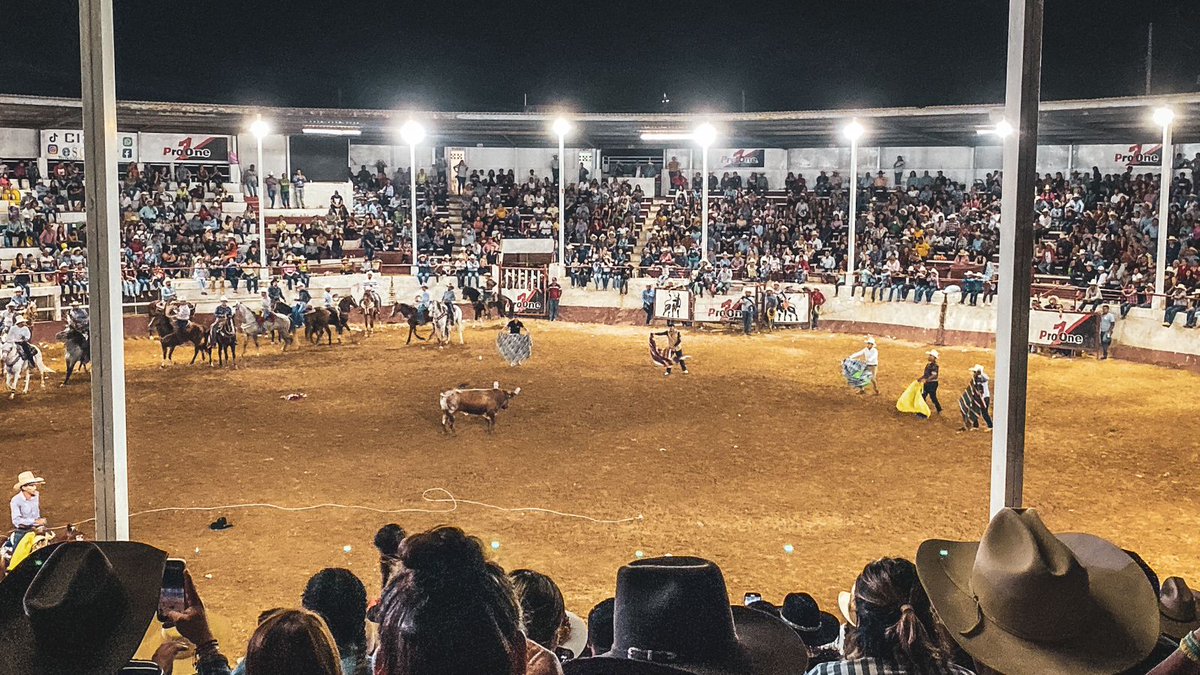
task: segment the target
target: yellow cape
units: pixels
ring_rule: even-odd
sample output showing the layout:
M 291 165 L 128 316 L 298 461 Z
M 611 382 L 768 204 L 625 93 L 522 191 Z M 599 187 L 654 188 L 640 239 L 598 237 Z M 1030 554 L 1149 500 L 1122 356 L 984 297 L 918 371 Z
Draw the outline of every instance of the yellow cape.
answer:
M 899 411 L 906 413 L 914 413 L 923 415 L 927 417 L 931 416 L 931 411 L 922 396 L 923 386 L 920 381 L 914 380 L 897 400 L 896 406 Z

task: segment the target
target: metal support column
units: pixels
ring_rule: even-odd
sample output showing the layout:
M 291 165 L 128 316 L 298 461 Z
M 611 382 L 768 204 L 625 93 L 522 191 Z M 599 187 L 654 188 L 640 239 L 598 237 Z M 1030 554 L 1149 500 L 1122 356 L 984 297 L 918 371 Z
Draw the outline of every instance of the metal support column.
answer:
M 847 217 L 848 237 L 847 243 L 846 274 L 845 284 L 852 298 L 854 281 L 856 253 L 856 234 L 857 197 L 858 145 L 857 139 L 851 139 L 849 168 L 850 173 L 849 196 L 849 205 Z
M 83 125 L 85 148 L 87 235 L 92 368 L 91 385 L 94 497 L 97 540 L 129 540 L 126 416 L 120 259 L 121 246 L 118 209 L 118 157 L 112 0 L 79 0 Z
M 1167 306 L 1166 289 L 1167 245 L 1170 230 L 1169 221 L 1170 190 L 1172 178 L 1174 152 L 1172 138 L 1172 123 L 1162 125 L 1162 140 L 1158 216 L 1158 230 L 1155 266 L 1156 271 L 1154 307 L 1165 310 Z
M 702 261 L 707 262 L 709 253 L 708 235 L 709 227 L 709 195 L 708 148 L 706 145 L 702 150 L 702 232 L 701 243 L 702 251 L 701 255 Z
M 995 399 L 995 426 L 992 442 L 990 513 L 994 514 L 1004 507 L 1021 507 L 1022 501 L 1025 438 L 1030 286 L 1032 276 L 1034 203 L 1030 196 L 1036 177 L 1036 165 L 1042 46 L 1043 0 L 1009 0 L 1009 25 L 1006 88 L 1006 119 L 1016 131 L 1004 139 L 999 274 L 997 302 L 997 326 Z

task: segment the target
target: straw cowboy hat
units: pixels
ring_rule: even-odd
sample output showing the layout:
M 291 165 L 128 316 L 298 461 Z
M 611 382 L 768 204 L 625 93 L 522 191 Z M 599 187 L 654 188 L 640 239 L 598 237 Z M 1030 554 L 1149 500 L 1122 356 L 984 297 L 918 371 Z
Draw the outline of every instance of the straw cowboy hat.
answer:
M 926 352 L 926 355 L 932 357 L 937 360 L 940 356 L 939 352 L 935 349 L 934 350 L 930 350 Z
M 111 675 L 126 665 L 135 652 L 157 608 L 166 552 L 135 542 L 66 542 L 45 547 L 30 555 L 33 564 L 22 564 L 0 582 L 0 652 L 5 655 L 0 665 L 0 673 L 70 673 L 74 675 Z
M 950 635 L 976 660 L 1006 675 L 1038 675 L 1049 673 L 1108 674 L 1121 672 L 1140 662 L 1154 648 L 1159 634 L 1157 598 L 1142 569 L 1118 547 L 1098 537 L 1086 534 L 1051 534 L 1035 510 L 1004 509 L 997 513 L 979 542 L 924 541 L 917 551 L 916 564 L 920 580 Z
M 1161 626 L 1161 633 L 1179 641 L 1187 634 L 1200 627 L 1200 615 L 1197 611 L 1195 594 L 1183 579 L 1178 577 L 1169 577 L 1163 582 L 1159 597 L 1159 610 Z
M 728 590 L 718 565 L 700 558 L 680 556 L 638 560 L 619 569 L 614 609 L 614 638 L 611 650 L 596 657 L 570 661 L 564 664 L 564 675 L 790 675 L 806 671 L 807 649 L 795 632 L 779 618 L 745 607 L 728 605 Z
M 33 484 L 41 484 L 45 483 L 44 478 L 38 477 L 31 471 L 23 471 L 18 475 L 17 482 L 12 489 L 19 490 L 26 485 Z

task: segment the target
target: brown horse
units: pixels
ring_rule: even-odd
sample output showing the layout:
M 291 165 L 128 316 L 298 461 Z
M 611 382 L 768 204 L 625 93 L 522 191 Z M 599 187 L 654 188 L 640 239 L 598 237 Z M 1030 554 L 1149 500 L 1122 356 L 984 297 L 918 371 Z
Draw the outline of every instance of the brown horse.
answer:
M 405 303 L 395 303 L 393 307 L 389 318 L 394 318 L 398 314 L 404 317 L 409 328 L 409 332 L 406 341 L 406 345 L 411 343 L 411 339 L 415 336 L 422 341 L 427 340 L 429 336 L 423 337 L 416 331 L 417 327 L 429 324 L 433 321 L 428 313 L 419 319 L 416 307 Z M 431 329 L 430 336 L 434 333 Z
M 349 312 L 358 305 L 352 297 L 346 296 L 339 301 L 336 318 L 325 307 L 317 307 L 305 314 L 305 336 L 312 342 L 319 344 L 322 333 L 326 335 L 328 345 L 332 345 L 333 329 L 336 328 L 340 344 L 343 331 L 349 329 Z
M 165 367 L 168 362 L 172 362 L 173 353 L 176 348 L 190 342 L 194 348 L 193 356 L 189 364 L 194 364 L 198 355 L 208 355 L 207 332 L 204 328 L 195 322 L 189 321 L 183 330 L 178 330 L 173 321 L 160 312 L 152 316 L 149 325 L 150 332 L 159 336 L 162 349 L 162 361 L 159 367 Z
M 475 320 L 482 318 L 491 319 L 493 308 L 501 318 L 513 318 L 515 310 L 514 304 L 511 299 L 498 292 L 486 302 L 484 302 L 482 293 L 479 289 L 472 287 L 464 287 L 462 291 L 464 298 L 472 304 L 475 312 Z

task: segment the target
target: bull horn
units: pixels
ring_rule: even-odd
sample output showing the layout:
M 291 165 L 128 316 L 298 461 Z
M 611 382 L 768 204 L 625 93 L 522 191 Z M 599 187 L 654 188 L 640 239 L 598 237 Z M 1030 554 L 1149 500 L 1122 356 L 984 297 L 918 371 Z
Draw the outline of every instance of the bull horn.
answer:
M 513 395 L 515 396 L 520 394 L 521 388 L 522 387 L 518 387 L 513 391 Z
M 499 389 L 499 385 L 498 381 L 494 381 L 493 386 L 494 389 Z

